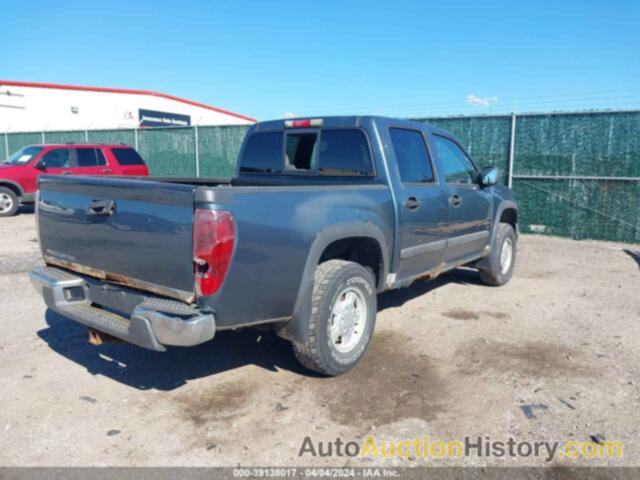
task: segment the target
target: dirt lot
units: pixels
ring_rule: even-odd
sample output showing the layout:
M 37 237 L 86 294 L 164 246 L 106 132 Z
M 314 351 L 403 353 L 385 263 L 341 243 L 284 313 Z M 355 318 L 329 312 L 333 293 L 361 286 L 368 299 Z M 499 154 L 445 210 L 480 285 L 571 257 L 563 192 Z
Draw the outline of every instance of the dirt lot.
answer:
M 95 347 L 86 342 L 87 329 L 47 311 L 29 283 L 26 273 L 39 259 L 33 214 L 0 220 L 0 302 L 3 333 L 0 342 L 0 465 L 305 465 L 544 464 L 544 458 L 470 458 L 448 460 L 297 457 L 305 436 L 319 441 L 360 441 L 371 432 L 377 440 L 428 438 L 443 440 L 490 436 L 492 440 L 564 441 L 617 440 L 624 442 L 624 459 L 582 462 L 640 465 L 640 361 L 640 247 L 602 242 L 582 242 L 538 236 L 522 236 L 515 278 L 504 288 L 481 286 L 474 271 L 458 270 L 430 283 L 417 283 L 410 288 L 381 295 L 377 328 L 369 353 L 357 368 L 338 379 L 317 378 L 298 366 L 287 343 L 272 335 L 254 331 L 220 333 L 210 344 L 158 354 L 121 343 Z M 550 463 L 566 465 L 570 460 L 556 458 Z

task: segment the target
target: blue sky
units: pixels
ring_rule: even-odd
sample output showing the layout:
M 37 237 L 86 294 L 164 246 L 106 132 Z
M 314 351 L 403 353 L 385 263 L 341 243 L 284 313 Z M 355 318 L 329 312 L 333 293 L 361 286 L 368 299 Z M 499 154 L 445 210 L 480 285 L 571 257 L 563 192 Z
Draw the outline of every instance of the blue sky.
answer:
M 288 113 L 297 115 L 371 113 L 405 116 L 640 107 L 640 2 L 628 1 L 449 1 L 433 2 L 413 0 L 375 1 L 182 1 L 20 2 L 0 0 L 0 78 L 5 79 L 155 90 L 218 106 L 262 119 L 281 117 Z

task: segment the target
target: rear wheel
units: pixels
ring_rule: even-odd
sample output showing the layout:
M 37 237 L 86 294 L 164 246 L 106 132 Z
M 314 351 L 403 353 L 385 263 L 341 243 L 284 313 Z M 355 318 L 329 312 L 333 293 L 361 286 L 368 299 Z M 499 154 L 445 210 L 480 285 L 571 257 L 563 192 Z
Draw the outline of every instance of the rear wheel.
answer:
M 0 217 L 7 217 L 15 215 L 18 209 L 19 205 L 19 201 L 18 197 L 13 190 L 5 187 L 0 187 Z
M 328 375 L 334 376 L 344 373 L 353 367 L 362 358 L 371 339 L 374 328 L 377 309 L 377 301 L 373 273 L 356 263 L 340 260 L 330 260 L 319 265 L 315 271 L 312 298 L 311 314 L 306 338 L 301 342 L 294 342 L 294 351 L 299 361 L 309 369 Z
M 514 270 L 516 257 L 516 237 L 514 229 L 510 224 L 504 223 L 500 223 L 492 244 L 486 268 L 479 269 L 481 280 L 488 285 L 499 286 L 506 284 L 512 276 Z

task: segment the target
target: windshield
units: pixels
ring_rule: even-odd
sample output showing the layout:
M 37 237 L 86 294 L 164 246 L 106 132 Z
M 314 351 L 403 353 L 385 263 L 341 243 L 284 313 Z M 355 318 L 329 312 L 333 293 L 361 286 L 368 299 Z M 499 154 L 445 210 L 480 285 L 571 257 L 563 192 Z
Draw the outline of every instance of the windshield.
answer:
M 24 165 L 28 163 L 43 150 L 43 147 L 39 147 L 29 146 L 30 147 L 25 147 L 15 153 L 2 163 L 6 164 L 17 165 Z

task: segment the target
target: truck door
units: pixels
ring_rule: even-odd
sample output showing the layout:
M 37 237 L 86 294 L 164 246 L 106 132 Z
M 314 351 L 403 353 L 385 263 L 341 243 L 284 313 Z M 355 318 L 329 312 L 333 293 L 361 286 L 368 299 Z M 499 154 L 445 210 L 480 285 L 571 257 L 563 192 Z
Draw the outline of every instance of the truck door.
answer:
M 432 138 L 442 174 L 446 186 L 448 206 L 447 224 L 446 229 L 447 247 L 443 257 L 444 262 L 449 263 L 461 261 L 481 254 L 484 248 L 488 244 L 491 222 L 491 198 L 480 186 L 478 181 L 479 171 L 463 149 L 451 138 L 433 133 Z
M 395 188 L 398 202 L 400 260 L 397 275 L 398 280 L 418 275 L 434 268 L 441 262 L 446 242 L 444 231 L 447 216 L 447 197 L 442 187 L 437 180 L 423 131 L 414 129 L 390 127 L 389 131 L 398 170 L 396 177 L 399 181 Z

